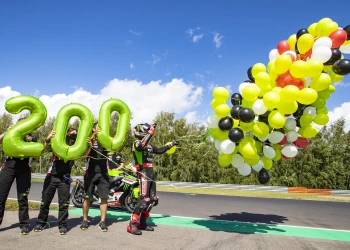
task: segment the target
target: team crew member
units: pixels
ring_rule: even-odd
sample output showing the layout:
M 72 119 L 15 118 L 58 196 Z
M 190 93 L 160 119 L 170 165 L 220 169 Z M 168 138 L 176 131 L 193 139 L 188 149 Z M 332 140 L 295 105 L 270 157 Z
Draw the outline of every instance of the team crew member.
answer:
M 60 159 L 54 154 L 46 177 L 44 182 L 42 194 L 40 212 L 38 216 L 37 225 L 34 229 L 35 232 L 40 232 L 45 228 L 47 221 L 49 212 L 49 208 L 56 191 L 57 190 L 58 194 L 59 206 L 58 221 L 59 233 L 64 236 L 67 232 L 67 226 L 69 205 L 70 197 L 71 171 L 74 164 L 74 160 L 69 160 L 66 162 Z M 66 144 L 70 146 L 74 144 L 77 134 L 77 130 L 72 128 L 67 131 L 66 138 Z M 45 150 L 48 152 L 52 151 L 50 142 L 51 138 L 55 135 L 55 131 L 52 131 L 48 136 L 44 142 Z
M 122 170 L 124 168 L 125 164 L 122 159 L 122 154 L 118 152 L 111 152 L 107 154 L 109 159 L 107 162 L 108 174 L 110 176 L 115 176 L 119 175 L 122 171 L 119 170 Z
M 90 199 L 92 199 L 94 190 L 96 185 L 101 200 L 100 205 L 101 216 L 101 220 L 99 224 L 99 228 L 104 232 L 108 232 L 108 228 L 105 222 L 108 207 L 107 202 L 110 187 L 108 174 L 107 163 L 107 159 L 104 157 L 108 155 L 108 151 L 100 145 L 98 141 L 96 136 L 100 131 L 96 123 L 94 123 L 92 137 L 88 139 L 89 145 L 87 152 L 84 156 L 88 157 L 86 167 L 86 172 L 84 176 L 84 183 L 85 193 L 83 207 L 83 221 L 80 227 L 83 231 L 89 227 L 88 220 L 88 215 L 90 204 Z
M 151 125 L 147 124 L 141 124 L 135 127 L 134 134 L 137 139 L 133 145 L 133 154 L 140 184 L 140 195 L 138 199 L 138 202 L 131 216 L 131 220 L 127 228 L 128 232 L 136 235 L 140 235 L 143 233 L 139 230 L 154 231 L 154 229 L 147 224 L 146 221 L 150 214 L 152 207 L 158 205 L 158 197 L 156 194 L 156 186 L 154 173 L 152 165 L 153 159 L 153 154 L 162 154 L 174 146 L 179 144 L 176 140 L 168 145 L 158 148 L 153 145 L 149 144 L 151 139 L 154 134 L 155 125 Z
M 7 157 L 5 161 L 4 166 L 1 170 L 0 175 L 0 226 L 4 216 L 5 204 L 9 194 L 13 182 L 16 178 L 17 192 L 17 196 L 19 208 L 19 219 L 21 231 L 21 235 L 27 235 L 29 232 L 29 216 L 28 197 L 31 185 L 31 171 L 30 158 L 24 157 L 26 158 Z M 38 140 L 30 135 L 26 135 L 23 141 L 30 142 L 35 142 Z M 6 132 L 0 135 L 0 143 L 1 145 Z M 17 123 L 25 119 L 26 118 L 20 118 Z M 11 128 L 11 125 L 7 130 Z

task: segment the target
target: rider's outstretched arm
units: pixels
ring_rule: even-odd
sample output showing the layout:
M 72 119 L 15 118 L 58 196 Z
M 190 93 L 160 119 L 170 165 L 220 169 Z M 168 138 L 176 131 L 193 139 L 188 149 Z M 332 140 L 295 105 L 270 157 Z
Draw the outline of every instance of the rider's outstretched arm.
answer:
M 153 153 L 156 154 L 162 154 L 164 153 L 171 148 L 176 145 L 178 145 L 178 142 L 176 141 L 171 142 L 170 144 L 163 146 L 159 148 L 156 147 L 152 145 Z

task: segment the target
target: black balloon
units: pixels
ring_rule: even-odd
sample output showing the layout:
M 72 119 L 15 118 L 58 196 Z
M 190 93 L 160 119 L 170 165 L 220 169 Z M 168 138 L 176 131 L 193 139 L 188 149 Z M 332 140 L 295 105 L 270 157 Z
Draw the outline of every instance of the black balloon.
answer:
M 231 128 L 228 134 L 229 141 L 230 139 L 233 142 L 238 143 L 244 138 L 244 134 L 242 130 L 239 128 Z
M 330 59 L 326 62 L 325 61 L 324 65 L 332 65 L 337 61 L 341 59 L 342 54 L 340 50 L 336 48 L 335 48 L 333 49 L 332 50 L 332 55 Z
M 238 120 L 239 120 L 239 115 L 238 115 L 239 113 L 239 109 L 240 111 L 241 107 L 240 105 L 234 105 L 231 109 L 230 113 L 232 118 Z
M 234 93 L 233 95 L 232 93 L 231 100 L 232 105 L 240 105 L 242 102 L 242 97 L 240 93 Z
M 240 109 L 238 114 L 239 118 L 242 122 L 249 123 L 253 121 L 255 117 L 255 114 L 253 110 L 249 108 L 244 108 L 244 107 Z
M 301 119 L 295 119 L 296 123 L 297 128 L 298 127 L 301 127 L 300 120 Z
M 246 80 L 243 82 L 252 83 L 254 82 L 251 80 Z
M 306 107 L 307 106 L 300 103 L 298 103 L 298 108 L 296 112 L 294 113 L 293 114 L 294 117 L 296 118 L 300 118 L 303 114 L 303 112 Z
M 309 33 L 307 29 L 300 29 L 297 33 L 296 35 L 296 39 L 298 39 L 304 34 L 305 34 Z
M 346 75 L 350 73 L 350 60 L 348 59 L 342 59 L 335 62 L 332 67 L 333 72 L 338 75 Z
M 271 112 L 272 111 L 268 111 L 263 114 L 258 116 L 258 121 L 261 122 L 266 123 L 264 124 L 269 124 L 268 119 L 268 117 Z
M 267 184 L 269 182 L 270 178 L 269 172 L 264 168 L 262 168 L 257 174 L 257 178 L 260 184 Z
M 220 130 L 224 131 L 228 131 L 232 128 L 233 124 L 233 119 L 230 117 L 224 117 L 219 120 L 218 126 L 220 129 Z
M 255 82 L 255 79 L 252 74 L 252 67 L 250 67 L 247 72 L 248 77 L 251 81 Z
M 297 44 L 299 42 L 296 42 L 295 47 L 295 51 L 298 55 L 299 54 L 301 53 L 299 52 Z
M 350 40 L 350 25 L 348 25 L 342 29 L 347 32 L 347 40 Z

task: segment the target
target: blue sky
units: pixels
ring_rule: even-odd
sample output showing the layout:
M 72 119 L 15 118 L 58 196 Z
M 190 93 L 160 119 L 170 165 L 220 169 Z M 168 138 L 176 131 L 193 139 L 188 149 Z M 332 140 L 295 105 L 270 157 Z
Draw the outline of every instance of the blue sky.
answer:
M 350 0 L 328 1 L 318 0 L 285 2 L 277 1 L 235 1 L 231 0 L 175 1 L 93 1 L 89 0 L 81 1 L 33 1 L 1 0 L 0 5 L 0 87 L 9 86 L 22 94 L 54 95 L 59 93 L 72 94 L 77 86 L 96 95 L 111 79 L 136 79 L 144 84 L 160 80 L 164 83 L 178 77 L 194 85 L 203 87 L 203 95 L 201 103 L 195 110 L 199 113 L 203 113 L 205 109 L 210 109 L 211 93 L 208 86 L 215 84 L 222 86 L 231 85 L 232 93 L 237 91 L 240 83 L 247 79 L 246 72 L 248 68 L 258 62 L 267 63 L 270 50 L 275 48 L 278 42 L 284 39 L 324 17 L 329 17 L 338 23 L 341 28 L 350 24 L 349 12 Z M 339 86 L 327 105 L 331 109 L 349 101 L 349 87 Z M 350 83 L 348 75 L 343 82 Z M 215 33 L 218 40 L 214 42 Z

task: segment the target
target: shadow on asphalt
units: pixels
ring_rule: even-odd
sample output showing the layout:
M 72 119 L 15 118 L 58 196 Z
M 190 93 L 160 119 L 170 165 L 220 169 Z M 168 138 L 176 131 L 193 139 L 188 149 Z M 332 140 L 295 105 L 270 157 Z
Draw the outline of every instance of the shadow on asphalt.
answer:
M 278 224 L 282 224 L 286 221 L 288 221 L 287 217 L 282 216 L 273 214 L 258 214 L 242 212 L 240 213 L 229 213 L 218 215 L 213 215 L 209 217 L 213 220 L 194 220 L 194 224 L 205 227 L 212 231 L 220 231 L 236 233 L 245 234 L 261 234 L 274 232 L 285 232 L 283 229 L 276 227 Z

